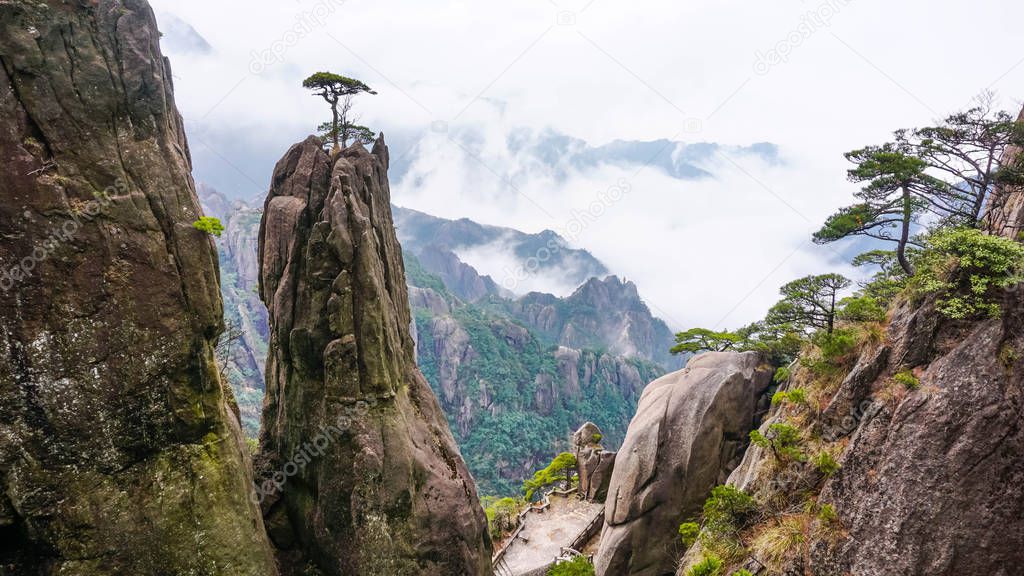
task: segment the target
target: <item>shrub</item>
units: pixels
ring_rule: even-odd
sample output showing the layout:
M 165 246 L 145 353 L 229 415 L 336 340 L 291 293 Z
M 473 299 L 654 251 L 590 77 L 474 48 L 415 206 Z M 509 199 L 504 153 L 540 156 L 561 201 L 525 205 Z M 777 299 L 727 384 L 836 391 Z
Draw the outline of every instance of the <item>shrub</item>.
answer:
M 776 384 L 780 384 L 789 380 L 791 376 L 791 372 L 790 367 L 784 366 L 779 368 L 774 372 L 773 380 Z
M 720 572 L 723 564 L 722 560 L 714 556 L 708 556 L 690 568 L 687 572 L 687 576 L 717 576 Z
M 490 497 L 482 499 L 482 502 L 487 519 L 490 534 L 493 540 L 498 540 L 505 534 L 515 529 L 518 523 L 518 513 L 521 507 L 521 503 L 513 498 L 505 498 L 497 499 Z
M 726 485 L 720 485 L 713 489 L 710 497 L 706 500 L 703 508 L 705 525 L 712 533 L 731 533 L 743 528 L 757 509 L 754 499 L 746 493 L 732 486 Z
M 820 507 L 817 515 L 818 519 L 824 524 L 832 524 L 838 520 L 838 516 L 834 508 L 831 504 L 825 504 Z
M 807 396 L 805 388 L 795 388 L 787 392 L 780 391 L 775 393 L 772 398 L 771 403 L 774 405 L 786 401 L 798 405 L 807 405 Z
M 838 314 L 841 319 L 852 322 L 879 322 L 885 319 L 886 312 L 878 300 L 870 296 L 856 296 L 845 298 L 839 302 L 840 308 Z
M 840 468 L 840 466 L 832 454 L 828 451 L 823 450 L 813 457 L 813 463 L 816 469 L 822 474 L 827 477 L 833 476 Z
M 577 556 L 570 561 L 558 563 L 547 571 L 547 576 L 593 576 L 595 572 L 594 568 L 590 561 L 584 556 Z
M 782 422 L 770 424 L 764 435 L 758 430 L 750 431 L 750 438 L 752 443 L 758 446 L 771 451 L 778 461 L 803 461 L 806 457 L 800 449 L 801 436 L 799 429 L 789 424 Z
M 904 386 L 908 390 L 917 390 L 920 386 L 920 380 L 909 370 L 905 370 L 894 374 L 893 379 L 894 381 Z
M 694 522 L 686 522 L 679 525 L 678 532 L 684 545 L 688 548 L 692 546 L 696 541 L 700 532 L 700 526 Z
M 956 228 L 937 232 L 928 237 L 928 249 L 925 253 L 915 283 L 918 292 L 938 294 L 937 311 L 952 319 L 962 319 L 998 316 L 1001 312 L 997 298 L 997 289 L 1006 288 L 1021 281 L 1021 273 L 1024 268 L 1024 246 L 1012 239 L 984 234 L 981 230 L 966 228 Z
M 192 225 L 194 228 L 220 238 L 225 228 L 219 219 L 214 217 L 204 216 L 196 220 Z
M 848 355 L 855 349 L 857 342 L 856 334 L 853 330 L 847 329 L 837 329 L 832 334 L 820 333 L 814 337 L 813 342 L 819 349 L 823 360 L 833 365 L 838 363 Z
M 753 574 L 749 571 L 745 569 L 740 569 L 734 572 L 733 572 L 732 576 L 753 576 Z
M 599 433 L 594 433 L 592 436 L 592 441 L 595 445 L 596 444 L 600 443 L 603 437 L 603 435 Z

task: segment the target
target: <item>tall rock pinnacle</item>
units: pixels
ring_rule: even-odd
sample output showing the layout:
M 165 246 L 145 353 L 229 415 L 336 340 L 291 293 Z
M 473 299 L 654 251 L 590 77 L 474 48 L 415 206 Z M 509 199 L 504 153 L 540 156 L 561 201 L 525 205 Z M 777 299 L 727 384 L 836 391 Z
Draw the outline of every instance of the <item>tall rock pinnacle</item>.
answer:
M 415 363 L 408 298 L 400 247 L 393 230 L 387 177 L 388 151 L 381 137 L 370 152 L 357 145 L 330 157 L 313 137 L 292 147 L 276 166 L 264 212 L 260 237 L 261 295 L 270 313 L 271 332 L 260 461 L 261 497 L 271 539 L 280 550 L 283 568 L 311 563 L 329 575 L 489 575 L 491 546 L 475 488 L 435 398 Z
M 222 329 L 216 253 L 210 237 L 190 225 L 200 215 L 182 123 L 173 100 L 170 69 L 160 52 L 159 35 L 151 9 L 144 0 L 0 2 L 0 543 L 0 573 L 17 575 L 110 574 L 268 575 L 277 573 L 258 509 L 251 499 L 252 478 L 230 394 L 214 366 L 213 345 Z

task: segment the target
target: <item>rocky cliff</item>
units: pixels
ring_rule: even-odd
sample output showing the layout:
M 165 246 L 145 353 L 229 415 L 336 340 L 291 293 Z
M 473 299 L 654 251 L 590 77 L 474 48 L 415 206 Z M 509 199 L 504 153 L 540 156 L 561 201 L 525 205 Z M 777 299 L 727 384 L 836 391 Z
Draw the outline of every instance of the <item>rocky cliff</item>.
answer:
M 310 563 L 327 575 L 409 575 L 489 574 L 491 546 L 475 488 L 437 402 L 415 362 L 405 275 L 391 216 L 387 176 L 388 152 L 381 138 L 370 153 L 357 145 L 331 157 L 322 151 L 319 141 L 312 137 L 292 147 L 276 167 L 264 211 L 260 236 L 261 297 L 269 309 L 271 334 L 261 446 L 260 469 L 268 528 L 286 566 L 300 568 Z
M 935 298 L 903 294 L 895 303 L 881 328 L 860 327 L 857 350 L 832 365 L 823 364 L 819 353 L 810 346 L 782 389 L 784 395 L 799 390 L 800 402 L 781 401 L 759 430 L 768 439 L 788 427 L 790 453 L 779 453 L 776 439 L 767 447 L 752 446 L 727 482 L 749 494 L 756 509 L 725 545 L 699 543 L 685 555 L 678 574 L 687 574 L 703 558 L 718 556 L 724 573 L 741 566 L 758 575 L 795 574 L 851 574 L 869 576 L 896 574 L 1018 574 L 1024 558 L 1024 295 L 1019 285 L 1001 294 L 1000 318 L 953 320 L 937 312 Z M 1008 219 L 989 213 L 990 231 L 1017 238 L 1017 215 Z M 997 206 L 1024 207 L 1024 191 L 1004 188 L 994 195 L 1003 199 Z
M 190 175 L 189 152 L 173 97 L 170 68 L 160 53 L 157 28 L 149 5 L 141 0 L 0 2 L 0 264 L 0 495 L 0 573 L 16 575 L 165 574 L 220 575 L 276 573 L 258 510 L 250 498 L 252 480 L 229 388 L 219 379 L 212 350 L 222 326 L 216 253 L 210 238 L 190 225 L 201 214 Z
M 771 381 L 772 369 L 758 353 L 715 352 L 700 355 L 690 360 L 685 369 L 662 377 L 646 387 L 617 457 L 608 489 L 605 522 L 595 563 L 597 574 L 611 576 L 659 576 L 673 572 L 681 551 L 677 530 L 680 524 L 698 512 L 712 487 L 722 482 L 738 463 L 748 442 L 748 432 L 756 426 L 755 416 Z

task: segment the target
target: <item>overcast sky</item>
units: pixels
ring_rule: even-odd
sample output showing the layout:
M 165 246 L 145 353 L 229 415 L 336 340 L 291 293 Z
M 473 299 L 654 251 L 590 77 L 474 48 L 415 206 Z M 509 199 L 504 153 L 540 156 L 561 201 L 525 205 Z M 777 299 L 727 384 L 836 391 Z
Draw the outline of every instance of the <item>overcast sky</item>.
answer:
M 185 118 L 197 177 L 236 197 L 264 194 L 275 159 L 329 116 L 326 106 L 301 88 L 301 79 L 316 70 L 329 70 L 363 79 L 380 93 L 358 100 L 362 123 L 385 132 L 393 155 L 412 166 L 404 178 L 391 184 L 395 203 L 446 217 L 464 217 L 532 232 L 552 228 L 593 253 L 614 271 L 636 282 L 648 303 L 676 329 L 698 324 L 731 328 L 759 318 L 776 298 L 778 285 L 803 274 L 849 270 L 838 249 L 810 245 L 809 236 L 833 209 L 848 202 L 856 187 L 845 182 L 844 150 L 884 141 L 894 129 L 926 124 L 965 106 L 983 89 L 994 90 L 1003 108 L 1017 110 L 1024 95 L 1024 3 L 1006 0 L 837 0 L 827 1 L 643 0 L 391 1 L 369 0 L 153 0 L 174 72 L 177 102 Z M 535 135 L 551 129 L 599 146 L 615 139 L 715 142 L 736 147 L 767 141 L 780 146 L 781 164 L 719 153 L 702 166 L 715 177 L 699 181 L 678 180 L 652 168 L 603 166 L 572 171 L 567 179 L 523 173 L 520 158 L 507 149 L 508 134 L 524 130 Z M 468 129 L 478 133 L 478 146 L 469 152 L 448 136 Z M 477 254 L 477 265 L 500 280 L 504 272 Z M 580 217 L 601 207 L 597 218 Z

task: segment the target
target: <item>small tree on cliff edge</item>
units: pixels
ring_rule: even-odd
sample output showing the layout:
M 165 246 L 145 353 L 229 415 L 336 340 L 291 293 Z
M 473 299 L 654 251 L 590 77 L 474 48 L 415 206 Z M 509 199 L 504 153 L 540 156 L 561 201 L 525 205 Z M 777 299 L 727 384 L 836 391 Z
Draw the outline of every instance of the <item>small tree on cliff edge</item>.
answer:
M 906 255 L 907 247 L 916 244 L 911 236 L 912 228 L 921 213 L 930 210 L 929 201 L 933 196 L 930 190 L 946 186 L 942 182 L 926 174 L 927 163 L 912 154 L 906 146 L 889 143 L 882 146 L 873 146 L 849 152 L 844 156 L 857 166 L 848 171 L 848 180 L 867 184 L 856 195 L 862 202 L 842 209 L 828 218 L 823 228 L 814 234 L 814 242 L 821 244 L 856 235 L 861 235 L 897 243 L 897 260 L 908 275 L 913 275 L 913 268 Z
M 785 285 L 780 289 L 783 299 L 770 309 L 765 322 L 770 325 L 779 326 L 791 326 L 806 330 L 825 330 L 830 336 L 834 328 L 840 292 L 849 287 L 852 281 L 840 274 L 824 274 L 826 275 L 809 276 L 795 280 Z
M 693 354 L 705 351 L 724 351 L 737 347 L 737 344 L 743 341 L 743 337 L 736 333 L 725 331 L 718 332 L 698 327 L 676 334 L 676 345 L 669 351 L 673 354 L 689 353 Z
M 321 97 L 331 106 L 332 114 L 331 130 L 329 131 L 334 147 L 339 147 L 339 138 L 341 145 L 347 144 L 348 129 L 352 127 L 349 117 L 352 97 L 361 93 L 376 94 L 369 86 L 359 80 L 328 72 L 318 72 L 303 80 L 303 87 L 312 90 L 314 94 Z

